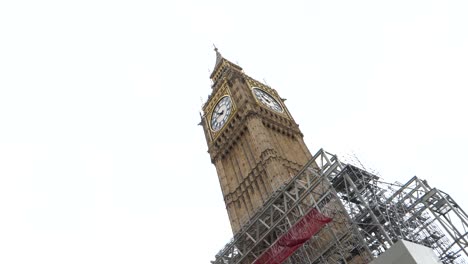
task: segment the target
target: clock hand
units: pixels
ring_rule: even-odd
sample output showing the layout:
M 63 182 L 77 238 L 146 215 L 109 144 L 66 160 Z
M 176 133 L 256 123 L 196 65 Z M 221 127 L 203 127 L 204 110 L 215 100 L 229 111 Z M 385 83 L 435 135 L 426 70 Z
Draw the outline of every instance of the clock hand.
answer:
M 272 100 L 269 96 L 265 95 L 264 98 L 269 104 L 270 102 L 271 104 Z
M 222 113 L 218 113 L 219 115 L 215 118 L 219 119 L 222 119 L 224 116 L 223 117 L 224 111 L 220 112 Z

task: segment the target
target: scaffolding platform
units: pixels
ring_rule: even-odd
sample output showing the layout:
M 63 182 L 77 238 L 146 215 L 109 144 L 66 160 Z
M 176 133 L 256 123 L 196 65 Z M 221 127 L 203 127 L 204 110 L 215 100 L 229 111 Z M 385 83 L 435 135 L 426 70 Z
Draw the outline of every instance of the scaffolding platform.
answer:
M 290 264 L 305 263 L 369 263 L 399 240 L 403 239 L 432 248 L 436 254 L 444 264 L 464 264 L 468 258 L 468 216 L 449 195 L 435 188 L 431 188 L 425 181 L 413 176 L 406 184 L 386 183 L 377 176 L 357 166 L 340 162 L 336 156 L 320 149 L 307 164 L 289 181 L 281 185 L 254 215 L 216 256 L 212 264 L 265 264 L 286 263 Z M 319 222 L 327 218 L 331 220 L 323 225 Z M 306 226 L 315 226 L 313 231 Z M 289 243 L 284 242 L 287 235 Z

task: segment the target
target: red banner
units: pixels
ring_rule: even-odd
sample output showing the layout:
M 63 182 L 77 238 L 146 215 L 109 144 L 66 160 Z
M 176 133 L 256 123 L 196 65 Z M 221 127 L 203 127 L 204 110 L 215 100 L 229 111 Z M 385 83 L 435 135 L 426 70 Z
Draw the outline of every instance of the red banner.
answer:
M 289 229 L 286 233 L 276 240 L 274 244 L 263 253 L 253 264 L 280 264 L 291 255 L 322 228 L 328 223 L 332 221 L 332 218 L 326 217 L 314 208 Z

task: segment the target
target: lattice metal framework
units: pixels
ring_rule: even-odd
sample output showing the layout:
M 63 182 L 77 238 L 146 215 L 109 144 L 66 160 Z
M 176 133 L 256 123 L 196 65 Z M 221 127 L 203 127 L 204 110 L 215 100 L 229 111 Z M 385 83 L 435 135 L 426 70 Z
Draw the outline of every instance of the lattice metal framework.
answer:
M 283 184 L 216 256 L 212 264 L 223 264 L 252 263 L 305 215 L 314 208 L 334 220 L 313 237 L 283 263 L 368 263 L 387 249 L 400 238 L 431 247 L 444 263 L 466 263 L 468 243 L 468 216 L 448 194 L 429 186 L 426 182 L 415 177 L 403 185 L 382 182 L 379 177 L 353 165 L 341 163 L 336 156 L 321 150 L 305 166 L 301 171 L 288 182 Z

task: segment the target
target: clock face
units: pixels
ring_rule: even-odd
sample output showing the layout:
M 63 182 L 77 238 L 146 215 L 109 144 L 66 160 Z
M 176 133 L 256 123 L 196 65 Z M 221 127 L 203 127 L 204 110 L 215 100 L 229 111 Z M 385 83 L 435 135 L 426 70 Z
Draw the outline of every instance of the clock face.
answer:
M 221 129 L 224 125 L 228 119 L 229 116 L 232 110 L 232 102 L 230 97 L 229 96 L 225 96 L 221 98 L 221 99 L 215 107 L 211 115 L 211 128 L 213 131 L 217 131 Z
M 254 87 L 252 90 L 256 98 L 265 105 L 271 109 L 277 112 L 281 112 L 280 113 L 284 111 L 281 105 L 268 93 L 258 88 Z

